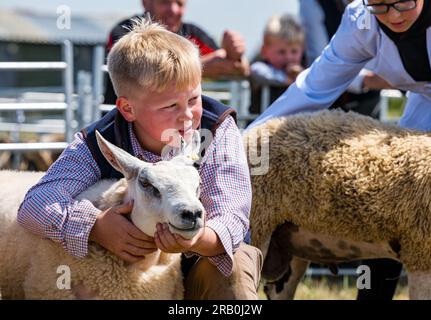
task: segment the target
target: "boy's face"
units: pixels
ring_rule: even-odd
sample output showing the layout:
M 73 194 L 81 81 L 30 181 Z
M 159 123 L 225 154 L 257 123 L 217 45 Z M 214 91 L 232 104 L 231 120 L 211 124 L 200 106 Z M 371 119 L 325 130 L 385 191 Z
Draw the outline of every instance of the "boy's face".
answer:
M 406 32 L 416 21 L 420 15 L 422 11 L 424 2 L 421 0 L 417 0 L 416 8 L 408 11 L 400 12 L 395 9 L 396 8 L 391 7 L 387 13 L 383 14 L 377 14 L 375 15 L 377 19 L 391 30 L 398 33 Z M 394 1 L 371 0 L 367 2 L 370 4 L 389 3 L 393 3 L 397 1 Z
M 179 133 L 187 141 L 192 137 L 193 131 L 199 127 L 202 114 L 201 85 L 200 82 L 195 86 L 185 90 L 178 90 L 174 83 L 169 84 L 163 92 L 153 92 L 137 93 L 129 98 L 121 97 L 117 100 L 117 106 L 120 111 L 126 120 L 133 123 L 134 127 L 134 131 L 140 143 L 143 148 L 156 154 L 160 154 L 163 148 L 168 142 L 166 137 L 172 137 L 173 132 Z
M 179 29 L 181 25 L 183 17 L 185 13 L 186 4 L 186 0 L 143 0 L 143 4 L 146 11 L 150 13 L 154 18 L 157 21 L 166 26 L 169 31 L 176 33 Z
M 303 52 L 303 46 L 298 43 L 290 43 L 284 40 L 275 38 L 270 40 L 269 44 L 263 45 L 261 53 L 263 58 L 276 68 L 281 70 L 285 70 L 288 67 L 295 65 L 300 65 L 302 60 Z

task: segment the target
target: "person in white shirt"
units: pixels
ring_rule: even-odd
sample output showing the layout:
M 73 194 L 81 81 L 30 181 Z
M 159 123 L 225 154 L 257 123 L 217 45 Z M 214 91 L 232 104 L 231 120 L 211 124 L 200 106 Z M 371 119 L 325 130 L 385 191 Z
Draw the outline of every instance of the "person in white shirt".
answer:
M 422 0 L 402 0 L 398 1 L 366 0 L 356 0 L 346 8 L 341 24 L 328 46 L 310 68 L 301 73 L 294 84 L 259 117 L 248 128 L 260 124 L 273 117 L 284 116 L 295 113 L 316 111 L 329 107 L 348 87 L 358 74 L 367 64 L 371 66 L 373 71 L 395 88 L 407 91 L 408 101 L 399 126 L 427 131 L 431 129 L 431 2 Z

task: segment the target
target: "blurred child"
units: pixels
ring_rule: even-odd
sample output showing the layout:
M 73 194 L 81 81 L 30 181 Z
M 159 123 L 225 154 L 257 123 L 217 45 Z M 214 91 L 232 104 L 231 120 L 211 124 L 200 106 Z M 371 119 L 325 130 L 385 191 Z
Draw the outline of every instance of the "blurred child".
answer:
M 297 76 L 303 69 L 302 62 L 304 54 L 304 50 L 305 36 L 302 27 L 292 15 L 286 14 L 282 16 L 277 15 L 270 18 L 265 28 L 263 42 L 260 55 L 262 59 L 252 64 L 251 69 L 252 99 L 252 104 L 250 109 L 250 113 L 258 115 L 261 111 L 261 103 L 262 88 L 267 85 L 270 90 L 270 101 L 268 101 L 268 105 L 277 99 L 286 89 L 291 84 L 295 81 Z

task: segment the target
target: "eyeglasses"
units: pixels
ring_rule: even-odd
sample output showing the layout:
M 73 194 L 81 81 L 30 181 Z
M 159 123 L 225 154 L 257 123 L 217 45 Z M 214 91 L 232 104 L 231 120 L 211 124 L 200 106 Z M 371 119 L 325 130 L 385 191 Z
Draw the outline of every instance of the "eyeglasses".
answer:
M 417 0 L 402 0 L 387 4 L 385 3 L 381 3 L 371 4 L 370 5 L 368 0 L 363 0 L 363 3 L 366 8 L 370 13 L 375 14 L 384 14 L 388 12 L 390 8 L 391 7 L 392 7 L 399 12 L 403 12 L 411 10 L 416 8 L 417 4 Z

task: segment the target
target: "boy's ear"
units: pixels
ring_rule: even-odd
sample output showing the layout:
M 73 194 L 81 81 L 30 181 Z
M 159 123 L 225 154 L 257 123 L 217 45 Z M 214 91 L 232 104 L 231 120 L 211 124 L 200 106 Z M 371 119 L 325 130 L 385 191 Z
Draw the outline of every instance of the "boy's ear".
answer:
M 131 122 L 135 120 L 136 119 L 133 107 L 130 104 L 127 98 L 123 96 L 121 96 L 117 98 L 116 103 L 117 108 L 122 115 L 126 121 Z

